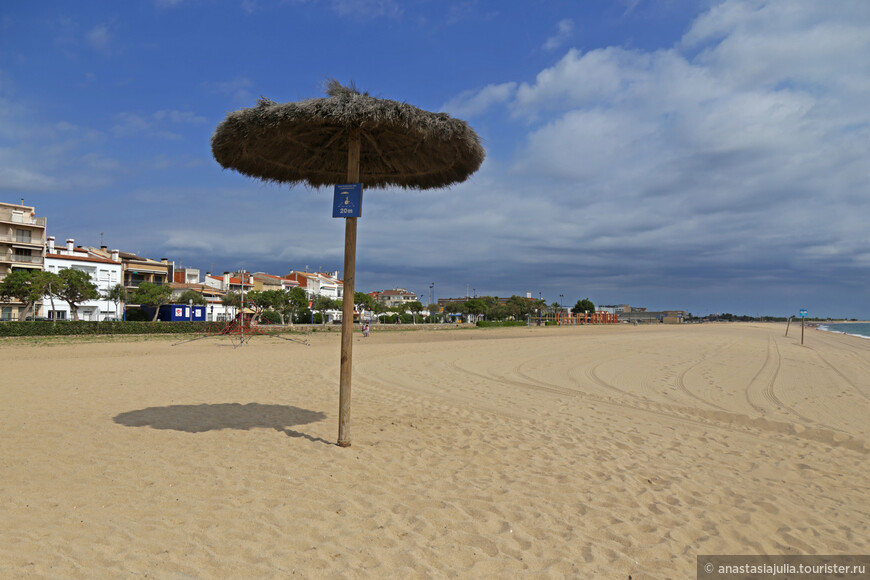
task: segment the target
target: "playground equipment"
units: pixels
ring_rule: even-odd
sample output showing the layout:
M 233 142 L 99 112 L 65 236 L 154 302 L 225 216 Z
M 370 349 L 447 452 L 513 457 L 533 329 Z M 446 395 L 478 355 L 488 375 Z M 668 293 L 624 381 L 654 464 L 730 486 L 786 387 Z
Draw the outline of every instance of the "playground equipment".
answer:
M 289 338 L 281 335 L 281 332 L 267 332 L 260 330 L 259 326 L 251 324 L 252 320 L 252 315 L 245 313 L 240 313 L 230 320 L 223 323 L 214 323 L 205 330 L 203 335 L 190 339 L 181 341 L 173 344 L 174 346 L 213 337 L 218 337 L 227 336 L 233 343 L 234 349 L 249 343 L 252 337 L 256 335 L 276 337 L 286 341 L 295 342 L 306 346 L 310 346 L 310 342 L 306 339 Z

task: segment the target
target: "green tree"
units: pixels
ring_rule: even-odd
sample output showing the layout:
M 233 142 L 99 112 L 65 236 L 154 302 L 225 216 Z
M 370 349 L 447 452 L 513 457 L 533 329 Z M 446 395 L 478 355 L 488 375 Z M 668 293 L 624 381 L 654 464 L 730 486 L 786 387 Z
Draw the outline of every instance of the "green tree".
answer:
M 292 322 L 294 319 L 297 313 L 304 309 L 307 309 L 308 299 L 305 292 L 302 288 L 297 287 L 285 292 L 286 296 L 286 300 L 282 308 L 279 312 L 286 317 Z
M 586 298 L 585 299 L 579 300 L 571 310 L 573 314 L 584 313 L 594 313 L 596 310 L 593 302 Z
M 444 312 L 448 314 L 460 314 L 465 315 L 467 312 L 465 306 L 465 302 L 451 302 L 446 304 L 444 308 Z
M 264 311 L 271 306 L 271 301 L 268 295 L 264 296 L 264 292 L 254 290 L 245 293 L 244 298 L 245 307 L 253 311 L 253 322 L 258 323 Z
M 91 280 L 91 275 L 84 271 L 68 268 L 59 271 L 60 284 L 58 288 L 52 290 L 53 294 L 68 304 L 73 316 L 73 320 L 79 320 L 78 313 L 78 305 L 83 302 L 90 300 L 97 300 L 101 296 L 96 285 Z
M 487 320 L 505 320 L 511 317 L 511 313 L 507 306 L 499 304 L 490 308 L 487 314 Z
M 283 324 L 283 316 L 278 312 L 274 310 L 268 310 L 263 313 L 261 321 L 264 323 L 271 324 Z
M 62 285 L 62 281 L 59 276 L 55 273 L 44 271 L 41 274 L 40 284 L 44 287 L 45 296 L 48 296 L 50 303 L 52 312 L 56 312 L 55 301 L 55 290 Z M 56 320 L 56 315 L 51 315 L 49 316 L 54 323 Z
M 416 325 L 416 315 L 423 311 L 423 306 L 421 302 L 415 300 L 410 302 L 406 304 L 406 307 L 412 312 L 413 316 L 413 321 Z
M 326 324 L 326 318 L 325 311 L 331 309 L 335 309 L 337 305 L 341 308 L 341 303 L 326 296 L 318 295 L 313 302 L 313 309 L 320 312 L 322 323 Z
M 240 308 L 241 304 L 241 294 L 234 292 L 228 292 L 221 298 L 221 302 L 223 306 L 227 307 L 231 307 Z
M 480 298 L 473 298 L 464 302 L 465 309 L 465 313 L 477 317 L 485 315 L 488 309 L 485 301 Z
M 142 282 L 130 295 L 130 302 L 154 308 L 155 310 L 152 321 L 156 321 L 158 316 L 160 307 L 165 304 L 169 304 L 171 299 L 171 288 L 167 285 L 156 284 L 149 282 Z
M 389 310 L 386 305 L 379 301 L 374 301 L 373 299 L 371 309 L 380 322 L 381 318 L 379 316 L 385 313 Z
M 22 303 L 26 306 L 19 319 L 26 319 L 36 303 L 49 293 L 48 289 L 53 281 L 57 284 L 57 275 L 37 270 L 22 270 L 11 271 L 0 283 L 0 298 L 7 301 L 14 300 Z
M 195 305 L 207 306 L 208 303 L 205 297 L 200 293 L 192 289 L 188 289 L 183 292 L 177 299 L 177 303 L 184 304 L 188 304 L 191 302 Z
M 105 295 L 104 298 L 114 303 L 116 307 L 116 317 L 120 318 L 119 311 L 119 307 L 121 303 L 126 303 L 128 299 L 128 294 L 126 288 L 121 284 L 117 284 L 110 288 Z
M 354 292 L 354 302 L 357 307 L 362 306 L 367 310 L 374 310 L 374 306 L 375 302 L 374 298 L 365 293 L 361 292 Z
M 279 322 L 284 325 L 284 315 L 283 313 L 289 301 L 289 296 L 284 290 L 267 290 L 261 292 L 261 300 L 265 307 L 269 309 L 275 313 L 279 320 L 269 320 L 273 323 Z
M 518 320 L 524 320 L 536 310 L 538 301 L 528 298 L 516 295 L 512 295 L 507 301 L 505 305 L 513 317 Z

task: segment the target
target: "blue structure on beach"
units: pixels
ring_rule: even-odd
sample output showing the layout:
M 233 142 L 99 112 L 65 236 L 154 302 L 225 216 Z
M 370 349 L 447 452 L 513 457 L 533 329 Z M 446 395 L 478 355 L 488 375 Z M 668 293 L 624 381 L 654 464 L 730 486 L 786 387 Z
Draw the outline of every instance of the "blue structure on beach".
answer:
M 206 321 L 206 306 L 195 305 L 191 308 L 188 304 L 167 304 L 160 307 L 157 320 L 164 321 Z M 141 308 L 151 319 L 154 314 L 154 308 L 142 305 Z

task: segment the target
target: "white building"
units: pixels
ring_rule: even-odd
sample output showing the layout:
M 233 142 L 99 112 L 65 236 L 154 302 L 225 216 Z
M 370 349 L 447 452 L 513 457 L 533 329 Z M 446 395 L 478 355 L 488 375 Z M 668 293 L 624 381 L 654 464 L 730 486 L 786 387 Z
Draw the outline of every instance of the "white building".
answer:
M 339 300 L 343 298 L 343 280 L 338 278 L 339 271 L 328 273 L 319 272 L 315 273 L 291 271 L 284 279 L 297 282 L 300 288 L 304 289 L 307 296 L 311 299 L 322 296 L 335 300 Z
M 246 293 L 254 288 L 253 280 L 249 273 L 244 273 L 244 278 L 239 274 L 225 272 L 221 277 L 207 274 L 202 282 L 207 286 L 226 293 L 232 292 L 235 293 Z
M 61 270 L 68 268 L 87 272 L 101 295 L 105 296 L 112 287 L 123 282 L 122 263 L 116 249 L 111 254 L 111 258 L 106 258 L 84 248 L 75 248 L 73 239 L 67 239 L 66 246 L 55 246 L 54 236 L 47 237 L 45 256 L 45 270 L 57 274 Z M 78 320 L 90 320 L 97 321 L 122 317 L 123 304 L 119 305 L 102 297 L 101 299 L 88 301 L 78 305 Z M 67 303 L 59 299 L 47 296 L 42 299 L 45 317 L 60 320 L 70 320 L 74 318 Z

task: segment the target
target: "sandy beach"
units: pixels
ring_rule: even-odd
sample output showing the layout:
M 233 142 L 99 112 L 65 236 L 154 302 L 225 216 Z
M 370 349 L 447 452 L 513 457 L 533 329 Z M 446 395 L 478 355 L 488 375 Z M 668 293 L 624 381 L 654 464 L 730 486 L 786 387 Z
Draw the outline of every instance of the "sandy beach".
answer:
M 259 336 L 240 349 L 225 337 L 174 345 L 172 339 L 89 342 L 0 342 L 4 366 L 0 391 L 0 578 L 630 578 L 635 579 L 694 578 L 697 554 L 865 554 L 870 552 L 870 486 L 867 475 L 870 434 L 870 340 L 809 329 L 802 347 L 799 327 L 785 337 L 785 324 L 605 326 L 386 332 L 374 327 L 370 338 L 355 335 L 351 449 L 337 448 L 339 334 L 320 332 L 305 337 L 311 345 Z

